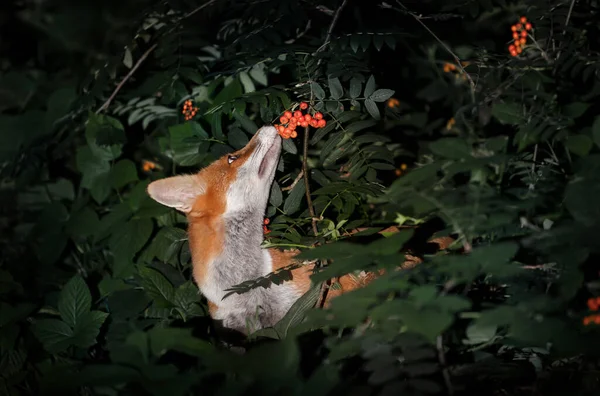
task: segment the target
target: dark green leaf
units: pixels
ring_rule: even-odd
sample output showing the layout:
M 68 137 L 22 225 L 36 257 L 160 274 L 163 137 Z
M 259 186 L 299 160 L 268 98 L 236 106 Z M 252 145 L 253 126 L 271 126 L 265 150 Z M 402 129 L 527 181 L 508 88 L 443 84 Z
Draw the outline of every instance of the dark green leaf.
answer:
M 329 88 L 331 93 L 331 97 L 336 100 L 341 98 L 343 95 L 343 88 L 338 78 L 329 78 L 328 81 Z
M 365 107 L 369 113 L 374 119 L 379 120 L 380 118 L 380 113 L 378 108 L 375 102 L 371 99 L 365 99 Z
M 58 307 L 61 317 L 65 323 L 72 327 L 75 327 L 81 317 L 89 312 L 91 308 L 91 295 L 87 285 L 81 276 L 75 275 L 63 288 L 60 293 L 58 303 Z
M 296 212 L 300 209 L 300 205 L 302 201 L 306 191 L 304 182 L 298 182 L 290 192 L 284 203 L 283 211 L 288 215 L 294 214 Z
M 376 102 L 383 102 L 390 98 L 394 93 L 395 91 L 388 89 L 379 89 L 375 91 L 368 98 Z

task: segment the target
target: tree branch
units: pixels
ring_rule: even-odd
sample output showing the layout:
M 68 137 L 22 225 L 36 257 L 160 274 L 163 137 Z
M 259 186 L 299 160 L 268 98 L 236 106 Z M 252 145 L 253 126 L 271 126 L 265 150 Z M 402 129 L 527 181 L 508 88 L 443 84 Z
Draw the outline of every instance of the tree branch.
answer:
M 295 179 L 290 186 L 282 188 L 281 187 L 281 191 L 285 191 L 292 190 L 303 176 L 304 174 L 304 170 L 305 169 L 301 170 L 297 177 Z
M 308 206 L 309 213 L 311 217 L 312 227 L 314 235 L 317 236 L 318 234 L 316 214 L 314 210 L 309 183 L 308 172 L 307 154 L 309 142 L 309 127 L 307 126 L 304 130 L 303 150 L 302 173 L 304 174 L 305 192 L 306 197 Z
M 143 54 L 125 77 L 123 78 L 109 97 L 103 104 L 95 113 L 98 114 L 103 111 L 107 109 L 118 93 L 124 85 L 133 75 L 145 60 L 149 56 L 151 52 L 155 50 L 158 44 L 155 43 L 148 49 Z M 201 10 L 215 3 L 218 0 L 211 0 L 199 6 L 193 10 L 189 12 L 180 18 L 176 20 L 175 24 L 176 24 L 185 19 L 188 18 Z M 171 33 L 177 26 L 173 26 L 167 33 Z

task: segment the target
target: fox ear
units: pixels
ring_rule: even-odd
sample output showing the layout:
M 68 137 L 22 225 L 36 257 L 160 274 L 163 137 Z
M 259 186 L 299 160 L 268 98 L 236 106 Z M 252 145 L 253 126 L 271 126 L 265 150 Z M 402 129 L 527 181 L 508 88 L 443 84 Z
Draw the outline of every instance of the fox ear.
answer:
M 182 212 L 187 213 L 191 210 L 196 198 L 204 193 L 204 189 L 197 175 L 181 175 L 155 181 L 148 185 L 147 190 L 150 197 L 156 201 L 166 206 L 174 208 Z

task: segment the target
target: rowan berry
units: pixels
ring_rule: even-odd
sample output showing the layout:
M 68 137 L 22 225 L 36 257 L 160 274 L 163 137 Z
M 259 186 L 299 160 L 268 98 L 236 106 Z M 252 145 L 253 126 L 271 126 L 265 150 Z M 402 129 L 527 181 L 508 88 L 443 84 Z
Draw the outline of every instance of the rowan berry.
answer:
M 266 225 L 268 225 L 270 223 L 270 219 L 269 218 L 265 218 L 263 223 Z
M 322 128 L 326 126 L 326 120 L 322 119 L 317 121 L 317 127 Z
M 532 28 L 532 24 L 530 23 L 526 23 L 525 28 L 527 31 L 531 30 Z
M 513 39 L 515 39 L 515 40 L 519 38 L 519 34 L 518 32 L 514 32 L 513 35 Z
M 523 46 L 526 44 L 526 40 L 525 38 L 521 38 L 519 41 L 520 45 Z
M 284 135 L 288 136 L 290 135 L 292 130 L 288 127 L 289 128 L 285 128 L 284 131 Z
M 323 114 L 321 112 L 317 112 L 314 114 L 314 118 L 316 118 L 318 120 L 323 119 Z
M 315 128 L 318 128 L 318 122 L 321 120 L 311 119 L 313 120 L 309 121 L 309 125 Z
M 292 131 L 291 136 L 292 138 L 296 138 L 297 137 L 297 133 L 296 131 Z
M 301 104 L 300 102 L 299 108 L 303 110 L 308 108 L 308 104 L 306 102 L 302 102 Z
M 289 122 L 289 118 L 288 118 L 284 116 L 283 116 L 281 117 L 280 118 L 280 122 L 283 124 L 287 124 Z
M 512 25 L 511 28 L 512 31 L 515 32 L 517 31 L 517 27 L 516 25 Z
M 312 116 L 310 114 L 306 114 L 304 117 L 304 120 L 308 122 L 310 122 L 312 120 Z
M 295 111 L 294 114 L 294 118 L 301 118 L 303 115 L 301 111 Z
M 308 127 L 308 125 L 309 125 L 307 121 L 303 121 L 300 123 L 301 127 L 305 127 L 304 128 Z
M 285 117 L 289 119 L 290 119 L 294 116 L 293 115 L 291 111 L 285 111 L 283 115 Z
M 520 22 L 523 24 L 527 23 L 527 18 L 524 16 L 523 15 L 520 19 Z
M 523 32 L 522 30 L 520 36 L 523 38 L 527 37 L 527 31 L 523 30 Z

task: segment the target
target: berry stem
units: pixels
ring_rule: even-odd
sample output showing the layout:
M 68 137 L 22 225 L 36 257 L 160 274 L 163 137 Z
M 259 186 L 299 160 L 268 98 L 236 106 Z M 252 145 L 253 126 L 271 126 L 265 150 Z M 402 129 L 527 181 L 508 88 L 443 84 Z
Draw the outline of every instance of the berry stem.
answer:
M 318 236 L 317 222 L 313 204 L 311 196 L 310 186 L 309 185 L 307 156 L 309 141 L 309 127 L 304 128 L 303 152 L 302 167 L 302 171 L 304 175 L 305 191 L 308 207 L 309 213 L 311 217 L 312 225 L 313 232 L 315 236 Z

